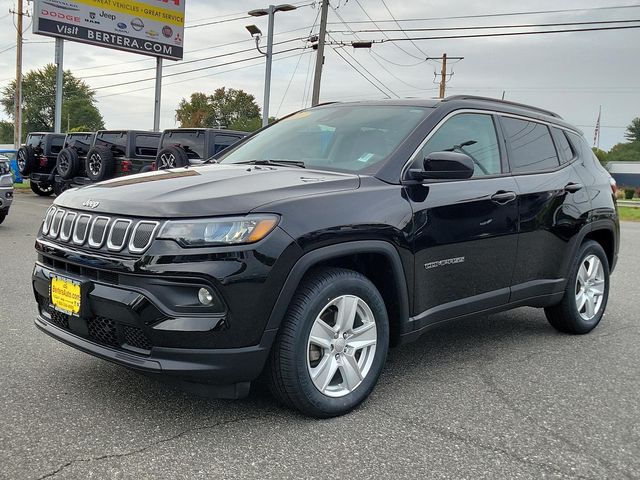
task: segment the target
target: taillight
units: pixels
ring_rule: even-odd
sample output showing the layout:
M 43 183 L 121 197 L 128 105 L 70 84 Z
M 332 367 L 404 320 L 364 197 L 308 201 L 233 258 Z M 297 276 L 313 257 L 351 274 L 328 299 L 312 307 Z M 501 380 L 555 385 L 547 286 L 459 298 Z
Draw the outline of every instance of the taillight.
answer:
M 615 195 L 617 191 L 617 184 L 616 180 L 612 177 L 610 177 L 610 184 L 612 192 Z
M 121 162 L 122 170 L 123 173 L 130 173 L 131 171 L 132 165 L 131 161 L 129 161 L 125 160 Z
M 40 167 L 42 168 L 46 168 L 48 163 L 48 161 L 47 157 L 44 156 L 40 156 L 39 159 Z

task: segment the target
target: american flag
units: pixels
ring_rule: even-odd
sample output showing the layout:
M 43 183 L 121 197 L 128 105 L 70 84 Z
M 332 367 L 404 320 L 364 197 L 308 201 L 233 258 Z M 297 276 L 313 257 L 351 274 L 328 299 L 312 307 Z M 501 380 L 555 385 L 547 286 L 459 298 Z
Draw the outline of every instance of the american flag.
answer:
M 594 139 L 594 147 L 595 147 L 599 148 L 600 144 L 601 121 L 601 107 L 600 107 L 598 116 L 595 128 Z

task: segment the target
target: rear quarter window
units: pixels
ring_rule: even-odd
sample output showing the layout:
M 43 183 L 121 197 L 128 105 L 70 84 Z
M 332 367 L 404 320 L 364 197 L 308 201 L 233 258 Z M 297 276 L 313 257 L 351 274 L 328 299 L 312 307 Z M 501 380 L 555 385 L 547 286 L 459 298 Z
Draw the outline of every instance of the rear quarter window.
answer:
M 225 135 L 215 135 L 215 145 L 213 155 L 217 154 L 241 140 L 242 137 L 237 136 Z
M 575 159 L 576 153 L 563 130 L 556 128 L 551 128 L 560 158 L 561 163 L 566 163 L 570 162 Z
M 157 155 L 160 141 L 160 136 L 144 135 L 137 135 L 136 140 L 136 149 L 135 147 L 136 156 L 141 156 L 154 157 Z
M 512 172 L 517 173 L 534 173 L 539 171 L 552 170 L 560 166 L 559 158 L 548 126 L 534 121 L 517 119 L 509 117 L 500 117 L 508 146 L 509 154 L 509 161 Z
M 205 142 L 206 134 L 202 131 L 193 130 L 191 131 L 171 131 L 164 134 L 162 142 L 162 148 L 173 146 L 179 146 L 185 151 L 190 159 L 203 159 L 205 155 Z
M 57 155 L 63 149 L 64 145 L 64 137 L 54 137 L 51 142 L 51 153 L 55 155 Z
M 126 156 L 127 138 L 127 134 L 124 132 L 116 132 L 114 133 L 103 133 L 99 135 L 95 142 L 96 146 L 103 146 L 111 149 L 116 155 L 121 156 Z

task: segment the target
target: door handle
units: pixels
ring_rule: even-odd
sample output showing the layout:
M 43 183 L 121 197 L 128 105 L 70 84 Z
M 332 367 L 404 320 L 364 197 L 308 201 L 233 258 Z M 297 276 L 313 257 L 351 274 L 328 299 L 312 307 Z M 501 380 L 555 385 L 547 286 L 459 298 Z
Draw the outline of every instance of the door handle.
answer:
M 516 192 L 508 191 L 509 192 L 503 191 L 499 191 L 491 197 L 491 200 L 501 205 L 504 205 L 516 200 L 517 196 Z
M 564 190 L 568 193 L 574 193 L 582 189 L 583 185 L 582 184 L 574 183 L 569 183 L 569 184 L 565 186 Z

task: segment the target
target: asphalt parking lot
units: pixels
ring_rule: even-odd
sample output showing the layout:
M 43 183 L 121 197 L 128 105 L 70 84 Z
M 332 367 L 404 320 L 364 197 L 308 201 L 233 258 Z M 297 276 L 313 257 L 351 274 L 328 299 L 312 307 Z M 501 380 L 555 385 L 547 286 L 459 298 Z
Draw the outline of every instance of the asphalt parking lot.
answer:
M 371 398 L 351 415 L 327 421 L 310 420 L 278 406 L 267 394 L 259 393 L 239 402 L 197 398 L 74 350 L 40 333 L 32 324 L 36 311 L 30 288 L 34 237 L 49 200 L 20 193 L 6 222 L 0 228 L 0 479 L 76 478 L 414 478 L 640 478 L 640 295 L 637 290 L 640 267 L 640 224 L 623 224 L 621 258 L 613 279 L 609 310 L 601 325 L 589 336 L 560 335 L 548 325 L 541 310 L 526 309 L 453 323 L 433 331 L 414 344 L 391 351 L 386 370 Z

